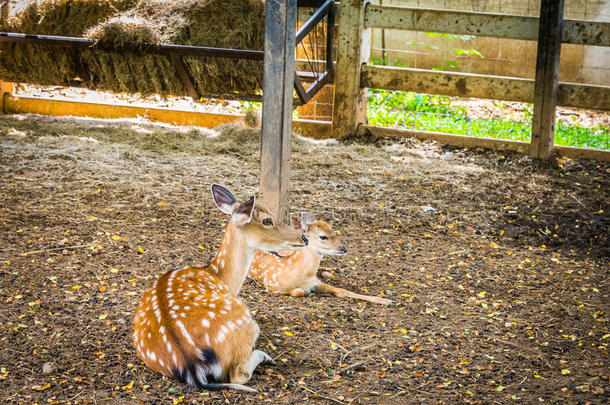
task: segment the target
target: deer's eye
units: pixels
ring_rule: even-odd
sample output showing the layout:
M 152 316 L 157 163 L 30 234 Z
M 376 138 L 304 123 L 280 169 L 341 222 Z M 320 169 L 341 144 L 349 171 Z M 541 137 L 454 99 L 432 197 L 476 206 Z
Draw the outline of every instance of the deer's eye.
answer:
M 328 237 L 325 235 L 319 235 L 320 240 L 324 241 L 328 240 Z
M 263 218 L 262 224 L 266 226 L 270 226 L 273 225 L 273 222 L 271 218 L 265 218 L 264 220 Z

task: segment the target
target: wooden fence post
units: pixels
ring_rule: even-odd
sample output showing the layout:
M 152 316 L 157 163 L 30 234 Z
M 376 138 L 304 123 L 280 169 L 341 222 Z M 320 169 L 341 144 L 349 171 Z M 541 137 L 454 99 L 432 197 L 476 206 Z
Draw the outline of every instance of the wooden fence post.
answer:
M 533 158 L 544 159 L 549 159 L 553 152 L 554 138 L 555 109 L 557 104 L 558 88 L 558 79 L 562 38 L 564 0 L 542 0 L 540 13 L 534 97 L 534 110 L 530 150 L 530 154 Z
M 266 3 L 264 59 L 263 101 L 261 151 L 260 193 L 262 200 L 280 220 L 284 220 L 288 213 L 290 157 L 291 147 L 293 95 L 294 77 L 295 40 L 297 13 L 297 0 L 270 0 Z
M 371 39 L 370 28 L 364 28 L 364 13 L 366 5 L 370 3 L 370 0 L 341 0 L 339 8 L 339 25 L 337 45 L 337 63 L 335 73 L 335 92 L 332 125 L 334 138 L 342 138 L 356 133 L 359 124 L 366 123 L 366 91 L 360 87 L 361 67 L 363 63 L 368 63 L 370 52 Z
M 10 95 L 13 93 L 14 85 L 13 83 L 0 81 L 0 113 L 5 113 L 5 109 L 4 104 L 5 96 L 6 94 Z

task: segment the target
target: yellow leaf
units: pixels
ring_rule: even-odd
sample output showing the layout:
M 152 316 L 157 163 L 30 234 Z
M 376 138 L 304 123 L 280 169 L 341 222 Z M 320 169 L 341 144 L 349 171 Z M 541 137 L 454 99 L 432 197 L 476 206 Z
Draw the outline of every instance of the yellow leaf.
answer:
M 111 268 L 110 271 L 111 273 L 115 273 L 115 274 L 119 272 L 119 270 L 115 268 Z
M 503 386 L 498 386 L 496 389 L 496 391 L 501 392 L 506 388 Z
M 197 247 L 201 250 L 205 250 L 205 247 L 200 245 L 200 246 Z
M 140 246 L 138 246 L 138 253 L 143 254 L 145 253 L 145 250 Z
M 117 235 L 113 235 L 112 238 L 112 239 L 117 241 L 121 239 L 121 237 Z
M 48 389 L 50 387 L 50 383 L 47 383 L 47 384 L 40 386 L 41 385 L 33 386 L 32 385 L 32 389 L 36 391 L 42 391 Z
M 165 203 L 162 199 L 159 203 L 160 206 L 164 206 L 165 204 Z
M 122 388 L 127 391 L 127 390 L 131 390 L 134 384 L 134 383 L 133 379 L 131 382 L 124 386 Z
M 287 331 L 285 331 L 284 334 L 288 336 L 293 336 L 293 334 L 291 332 Z
M 101 314 L 100 316 L 99 314 L 99 319 L 102 320 L 106 319 L 108 315 L 109 314 Z
M 561 372 L 563 375 L 567 375 L 570 374 L 570 370 L 566 369 L 562 369 Z
M 79 285 L 74 285 L 76 286 L 72 286 L 72 289 L 80 289 L 83 287 Z

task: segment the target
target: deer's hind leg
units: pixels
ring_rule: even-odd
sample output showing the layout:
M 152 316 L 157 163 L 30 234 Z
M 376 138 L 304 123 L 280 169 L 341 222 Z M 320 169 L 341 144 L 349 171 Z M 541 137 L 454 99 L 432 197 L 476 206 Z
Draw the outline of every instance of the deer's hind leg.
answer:
M 260 350 L 252 350 L 254 347 L 260 330 L 256 322 L 252 321 L 251 324 L 249 332 L 248 330 L 249 339 L 245 339 L 251 344 L 242 346 L 239 354 L 234 359 L 235 366 L 230 370 L 229 375 L 231 383 L 244 384 L 250 380 L 253 372 L 259 364 L 264 363 L 271 364 L 275 364 L 275 361 L 266 353 Z

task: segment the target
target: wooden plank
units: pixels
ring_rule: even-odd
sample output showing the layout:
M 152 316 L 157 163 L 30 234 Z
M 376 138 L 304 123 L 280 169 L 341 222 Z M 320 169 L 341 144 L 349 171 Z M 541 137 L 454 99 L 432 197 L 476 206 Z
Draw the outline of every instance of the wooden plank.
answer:
M 375 88 L 452 96 L 482 98 L 524 102 L 534 102 L 534 80 L 511 77 L 483 75 L 467 73 L 447 72 L 408 68 L 400 68 L 368 65 L 362 67 L 361 82 L 362 87 Z M 557 104 L 561 106 L 601 110 L 610 110 L 610 86 L 599 86 L 570 83 L 560 83 Z
M 476 148 L 484 148 L 499 151 L 513 151 L 526 154 L 529 149 L 529 143 L 525 142 L 488 138 L 482 138 L 470 136 L 450 134 L 438 132 L 381 127 L 368 125 L 363 125 L 360 131 L 369 131 L 373 136 L 383 138 L 396 139 L 412 137 L 423 140 L 430 140 L 445 144 L 461 147 Z
M 300 119 L 298 120 L 293 120 L 293 129 L 294 133 L 304 137 L 320 140 L 328 139 L 332 138 L 332 124 L 330 121 L 310 120 Z
M 452 96 L 486 98 L 515 101 L 529 102 L 533 101 L 533 83 L 532 79 L 526 79 L 498 76 L 491 76 L 467 73 L 443 72 L 421 69 L 369 66 L 363 66 L 361 84 L 364 87 L 416 92 L 432 94 L 438 94 Z
M 610 86 L 600 86 L 560 82 L 558 92 L 557 105 L 587 109 L 602 110 L 610 111 Z
M 266 1 L 265 34 L 265 55 L 264 66 L 261 153 L 260 195 L 262 200 L 277 216 L 281 221 L 288 217 L 289 179 L 291 144 L 295 45 L 295 39 L 297 8 L 296 0 Z
M 367 9 L 365 15 L 365 26 L 369 27 L 418 31 L 451 33 L 456 34 L 498 37 L 520 39 L 537 39 L 537 18 L 533 17 L 459 11 L 441 10 L 418 8 L 411 8 L 395 6 L 380 6 L 370 5 Z
M 0 112 L 3 113 L 7 113 L 5 106 L 5 100 L 12 95 L 14 89 L 14 85 L 13 83 L 0 81 Z
M 153 121 L 163 122 L 175 125 L 190 125 L 211 128 L 234 121 L 242 117 L 241 115 L 210 113 L 204 113 L 192 111 L 163 108 L 156 108 L 128 105 L 105 104 L 57 99 L 49 99 L 27 96 L 15 96 L 5 93 L 4 100 L 3 112 L 10 114 L 22 114 L 29 113 L 53 116 L 65 116 L 86 117 L 106 119 L 131 118 L 144 117 Z
M 575 20 L 564 20 L 563 28 L 562 41 L 564 43 L 603 46 L 610 46 L 610 22 L 589 21 Z
M 339 26 L 337 44 L 337 60 L 335 77 L 342 79 L 335 81 L 334 109 L 333 118 L 333 136 L 340 139 L 355 133 L 359 124 L 366 122 L 366 91 L 360 87 L 360 73 L 362 65 L 369 61 L 371 33 L 370 29 L 364 28 L 364 8 L 371 0 L 342 0 L 339 7 L 339 18 L 341 22 Z
M 373 136 L 377 137 L 390 139 L 415 138 L 422 140 L 428 140 L 459 147 L 476 148 L 483 148 L 498 151 L 512 151 L 520 153 L 528 153 L 530 144 L 525 142 L 488 138 L 483 138 L 427 131 L 423 131 L 362 125 L 360 130 L 364 132 L 369 131 Z M 610 162 L 610 151 L 601 150 L 586 148 L 579 148 L 563 146 L 555 146 L 554 151 L 554 155 L 572 158 L 589 159 L 594 159 L 601 162 Z
M 542 0 L 541 5 L 537 57 L 534 97 L 534 107 L 530 153 L 532 157 L 545 160 L 550 158 L 553 151 L 555 114 L 559 85 L 558 79 L 560 62 L 561 40 L 563 25 L 563 16 L 564 0 Z
M 417 31 L 453 33 L 452 34 L 496 37 L 526 40 L 538 40 L 538 17 L 475 12 L 444 10 L 391 6 L 369 5 L 366 9 L 364 22 L 366 27 Z M 610 23 L 576 20 L 565 20 L 562 38 L 562 43 L 582 44 L 604 46 L 610 46 Z

